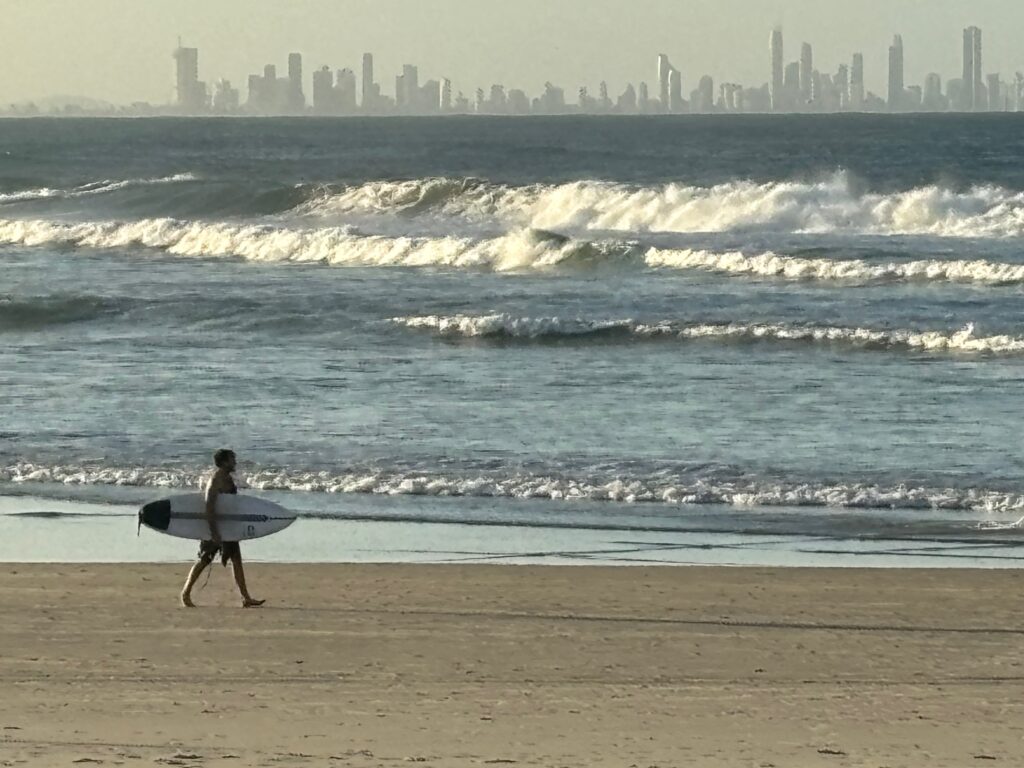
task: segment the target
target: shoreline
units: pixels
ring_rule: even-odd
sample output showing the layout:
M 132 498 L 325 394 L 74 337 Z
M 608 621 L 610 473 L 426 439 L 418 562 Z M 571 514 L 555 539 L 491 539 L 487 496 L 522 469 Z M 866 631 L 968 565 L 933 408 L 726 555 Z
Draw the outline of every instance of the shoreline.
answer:
M 501 521 L 485 500 L 360 497 L 334 497 L 338 517 L 303 517 L 302 499 L 284 499 L 267 493 L 273 500 L 298 503 L 299 520 L 286 530 L 271 537 L 243 543 L 246 561 L 279 563 L 476 563 L 533 565 L 620 566 L 664 566 L 940 568 L 1013 569 L 1024 563 L 1024 542 L 1015 528 L 937 530 L 927 526 L 919 533 L 895 523 L 875 531 L 879 519 L 849 510 L 818 519 L 801 510 L 751 510 L 743 517 L 716 509 L 671 510 L 676 517 L 648 519 L 591 515 L 576 502 L 566 504 L 548 520 L 550 502 L 538 505 L 534 519 Z M 67 563 L 181 563 L 193 560 L 198 543 L 138 528 L 136 505 L 122 501 L 118 503 L 0 495 L 0 563 L 34 562 Z M 462 513 L 477 515 L 477 519 L 460 518 Z
M 0 706 L 0 759 L 50 765 L 84 760 L 143 765 L 373 765 L 411 761 L 437 766 L 521 765 L 609 766 L 636 765 L 962 766 L 987 757 L 1012 762 L 1023 757 L 1020 642 L 1024 627 L 1013 597 L 1021 585 L 1018 573 L 966 570 L 556 567 L 453 565 L 251 565 L 248 574 L 253 593 L 270 601 L 261 610 L 238 609 L 230 575 L 219 568 L 192 611 L 174 605 L 184 570 L 180 565 L 0 566 L 0 671 L 6 691 Z

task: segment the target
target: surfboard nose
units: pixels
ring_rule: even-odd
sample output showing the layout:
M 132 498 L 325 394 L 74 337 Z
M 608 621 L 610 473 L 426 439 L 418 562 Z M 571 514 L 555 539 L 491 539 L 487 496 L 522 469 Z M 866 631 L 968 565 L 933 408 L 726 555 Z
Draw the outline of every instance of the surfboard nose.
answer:
M 165 531 L 168 529 L 171 519 L 171 502 L 168 500 L 160 500 L 144 505 L 139 512 L 139 517 L 140 523 L 156 530 Z

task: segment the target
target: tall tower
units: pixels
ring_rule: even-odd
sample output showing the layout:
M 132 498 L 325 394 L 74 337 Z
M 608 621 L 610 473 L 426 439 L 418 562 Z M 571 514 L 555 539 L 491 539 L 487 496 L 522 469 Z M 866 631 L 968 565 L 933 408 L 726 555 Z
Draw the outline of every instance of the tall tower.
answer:
M 894 36 L 893 42 L 889 49 L 888 105 L 890 112 L 898 111 L 903 108 L 904 100 L 904 54 L 902 37 L 898 34 Z
M 442 113 L 447 113 L 452 111 L 452 84 L 450 79 L 444 78 L 441 83 L 439 98 L 440 103 L 439 108 Z
M 417 112 L 421 110 L 420 95 L 420 89 L 418 77 L 418 68 L 414 65 L 403 65 L 402 82 L 404 102 L 404 106 L 409 110 L 413 112 Z
M 337 107 L 334 96 L 334 74 L 326 64 L 319 70 L 313 72 L 312 79 L 312 89 L 313 109 L 316 114 L 324 115 L 334 113 Z
M 374 62 L 372 53 L 364 53 L 362 61 L 362 108 L 364 112 L 372 112 L 376 105 L 376 96 L 374 78 Z
M 849 109 L 850 105 L 850 96 L 849 67 L 843 64 L 838 67 L 837 72 L 833 80 L 835 89 L 838 93 L 840 111 L 845 111 Z
M 288 59 L 288 107 L 291 112 L 300 112 L 304 110 L 305 106 L 305 99 L 303 91 L 302 55 L 298 53 L 290 53 Z
M 178 45 L 173 54 L 175 62 L 176 88 L 176 104 L 183 110 L 187 112 L 196 112 L 202 108 L 205 95 L 198 79 L 198 48 L 183 48 L 179 38 Z
M 972 27 L 973 45 L 973 83 L 974 109 L 979 110 L 983 110 L 987 108 L 986 99 L 986 94 L 984 88 L 982 70 L 982 32 L 980 28 Z
M 982 77 L 982 39 L 981 30 L 977 27 L 972 26 L 965 29 L 963 35 L 963 68 L 962 101 L 961 108 L 966 111 L 975 111 L 983 109 L 984 88 Z
M 771 32 L 770 41 L 770 53 L 771 73 L 770 88 L 771 110 L 775 112 L 781 112 L 783 107 L 784 79 L 784 64 L 783 33 L 781 28 L 776 28 Z
M 801 100 L 805 103 L 809 102 L 812 98 L 813 62 L 813 54 L 811 45 L 808 43 L 803 43 L 801 51 L 800 66 L 800 78 L 799 83 Z
M 864 62 L 862 53 L 853 53 L 850 80 L 850 107 L 854 110 L 859 110 L 863 108 L 865 95 L 864 80 Z
M 681 75 L 678 70 L 671 68 L 669 74 L 669 94 L 667 107 L 667 111 L 671 113 L 678 113 L 682 111 L 682 92 Z
M 670 79 L 670 73 L 673 68 L 666 54 L 659 54 L 657 62 L 657 74 L 659 86 L 659 92 L 660 106 L 663 111 L 668 111 Z

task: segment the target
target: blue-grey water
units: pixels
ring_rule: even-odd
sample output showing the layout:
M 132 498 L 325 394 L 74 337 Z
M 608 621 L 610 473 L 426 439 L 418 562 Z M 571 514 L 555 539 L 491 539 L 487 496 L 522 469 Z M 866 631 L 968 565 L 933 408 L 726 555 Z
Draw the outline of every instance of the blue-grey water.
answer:
M 693 537 L 797 537 L 827 558 L 833 542 L 914 542 L 1014 548 L 1024 503 L 1021 469 L 1021 381 L 1024 376 L 1024 118 L 1003 115 L 895 117 L 0 121 L 0 495 L 129 505 L 196 483 L 215 447 L 238 450 L 246 483 L 319 521 L 332 519 L 473 524 L 474 553 L 513 554 L 507 531 L 530 530 L 530 550 L 630 552 L 630 542 Z M 40 556 L 31 537 L 18 549 L 28 560 Z M 388 552 L 387 527 L 381 527 L 373 551 Z

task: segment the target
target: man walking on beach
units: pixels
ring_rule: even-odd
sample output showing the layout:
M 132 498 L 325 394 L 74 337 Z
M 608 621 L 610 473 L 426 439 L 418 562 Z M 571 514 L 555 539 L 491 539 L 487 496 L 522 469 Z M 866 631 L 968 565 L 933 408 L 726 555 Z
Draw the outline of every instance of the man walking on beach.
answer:
M 181 593 L 181 602 L 184 607 L 195 607 L 191 597 L 191 591 L 199 576 L 213 561 L 220 551 L 223 566 L 231 561 L 235 580 L 242 598 L 243 607 L 255 607 L 261 605 L 266 601 L 254 599 L 247 590 L 239 542 L 222 541 L 219 533 L 216 514 L 216 499 L 221 494 L 237 494 L 237 488 L 232 475 L 236 467 L 236 457 L 233 451 L 226 449 L 219 449 L 214 455 L 215 470 L 205 487 L 205 512 L 210 525 L 211 538 L 200 543 L 198 559 L 191 570 Z

